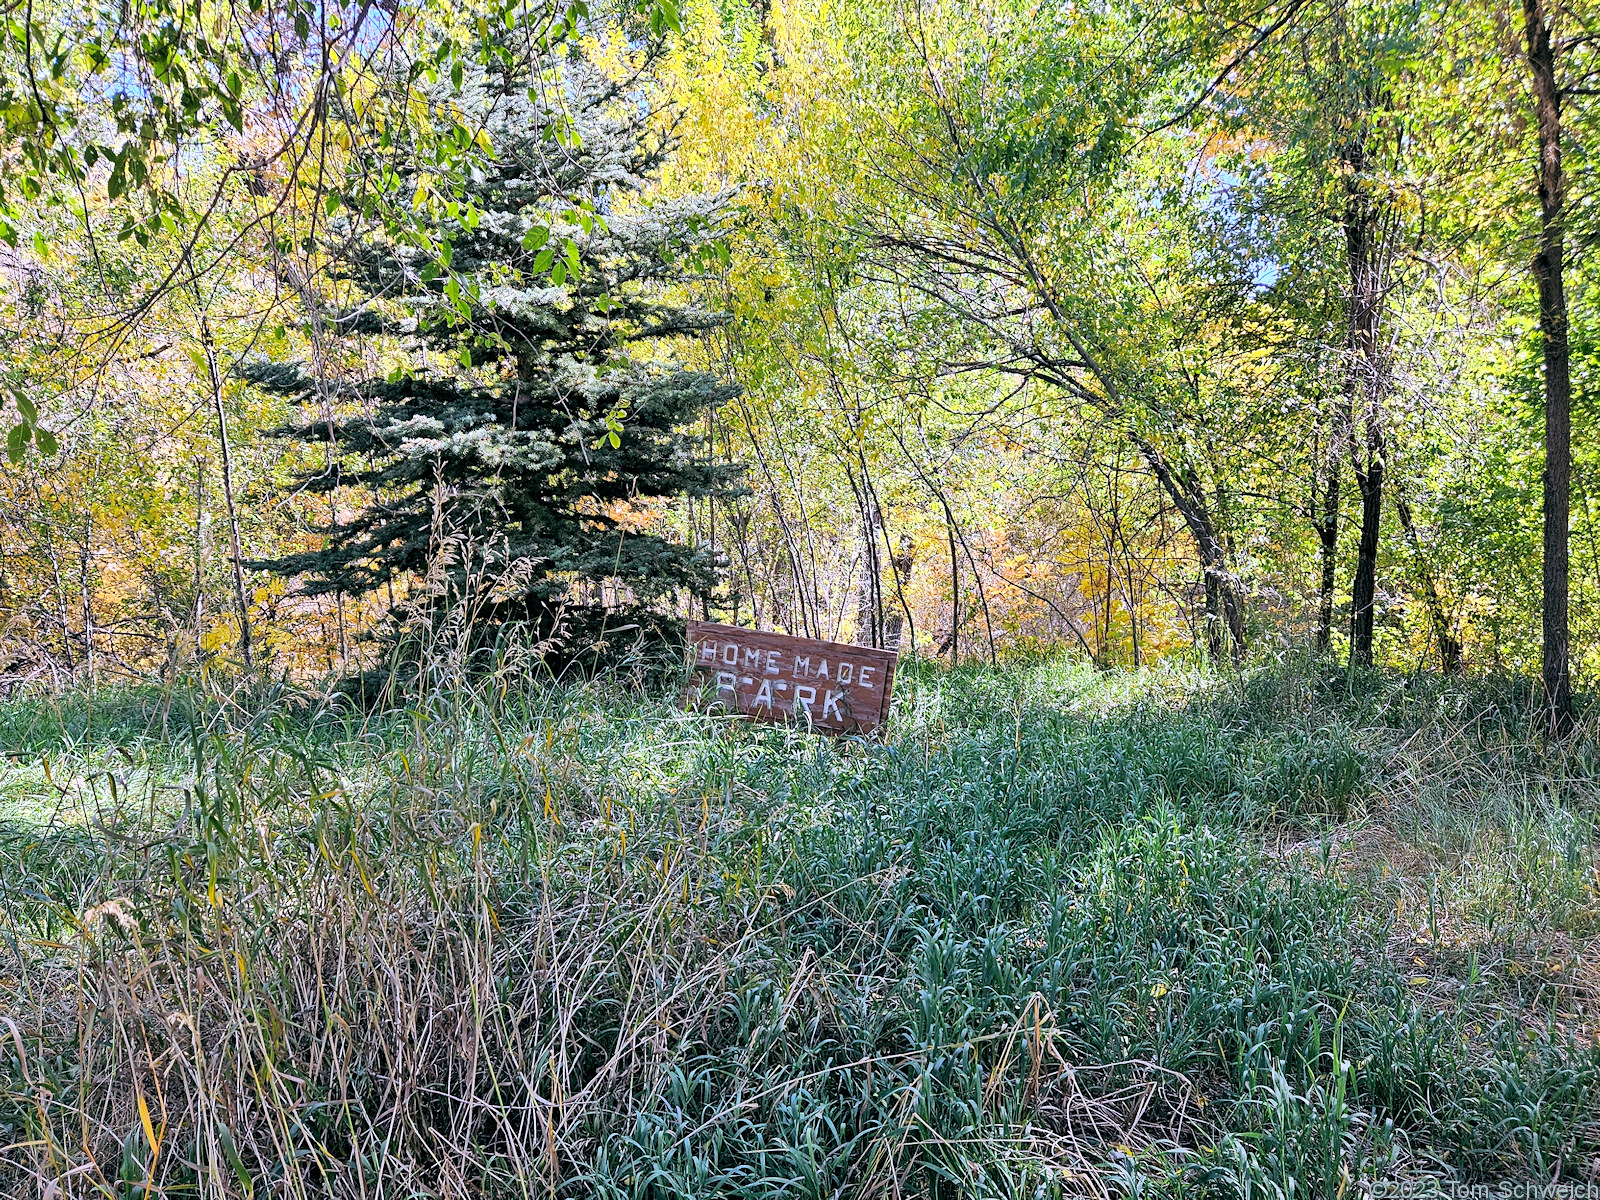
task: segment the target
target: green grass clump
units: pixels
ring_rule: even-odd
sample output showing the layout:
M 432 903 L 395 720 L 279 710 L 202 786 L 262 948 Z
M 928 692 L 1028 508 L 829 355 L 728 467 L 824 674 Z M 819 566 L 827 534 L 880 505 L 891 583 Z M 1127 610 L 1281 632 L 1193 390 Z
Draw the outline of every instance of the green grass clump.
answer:
M 241 706 L 129 694 L 0 710 L 12 757 L 0 786 L 0 1193 L 125 1196 L 728 1196 L 1340 1195 L 1373 1180 L 1586 1180 L 1600 1169 L 1600 1087 L 1590 917 L 1599 889 L 1585 736 L 1555 759 L 1527 733 L 1506 688 L 1270 670 L 1241 675 L 1108 675 L 1050 662 L 999 670 L 907 668 L 888 736 L 872 744 L 741 725 L 605 686 L 443 685 L 403 710 L 365 717 L 278 697 Z

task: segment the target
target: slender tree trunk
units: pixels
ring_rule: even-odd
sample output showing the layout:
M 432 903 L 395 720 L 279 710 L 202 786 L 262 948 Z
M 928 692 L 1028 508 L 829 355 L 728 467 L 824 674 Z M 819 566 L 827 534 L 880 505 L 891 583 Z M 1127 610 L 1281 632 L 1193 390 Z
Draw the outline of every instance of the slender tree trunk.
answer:
M 1362 509 L 1356 568 L 1352 584 L 1351 664 L 1358 667 L 1372 667 L 1378 546 L 1381 527 L 1385 445 L 1381 426 L 1386 371 L 1380 339 L 1383 299 L 1382 246 L 1378 231 L 1377 213 L 1361 177 L 1367 165 L 1364 130 L 1359 130 L 1345 153 L 1347 188 L 1342 220 L 1345 232 L 1349 281 L 1347 412 L 1349 445 Z M 1363 409 L 1365 448 L 1357 445 L 1355 432 L 1357 404 Z
M 883 521 L 863 461 L 859 487 L 849 464 L 845 463 L 845 471 L 856 498 L 862 533 L 862 563 L 856 597 L 857 604 L 855 642 L 876 647 L 883 645 L 882 567 L 878 549 L 878 531 Z
M 1217 576 L 1208 570 L 1203 572 L 1205 594 L 1204 624 L 1208 658 L 1214 662 L 1219 661 L 1224 654 L 1225 644 L 1221 614 L 1220 592 Z
M 1312 498 L 1321 505 L 1320 517 L 1313 520 L 1319 543 L 1320 569 L 1318 605 L 1318 621 L 1315 640 L 1315 650 L 1320 656 L 1330 652 L 1336 574 L 1339 527 L 1341 470 L 1343 455 L 1339 430 L 1330 430 L 1327 472 L 1321 496 Z
M 707 493 L 709 547 L 713 573 L 716 567 L 715 493 Z M 715 429 L 712 409 L 708 407 L 705 414 L 707 443 L 714 459 L 715 456 Z M 710 621 L 710 588 L 702 597 L 703 617 Z
M 84 662 L 89 686 L 93 688 L 95 671 L 93 601 L 91 564 L 92 512 L 86 505 L 84 516 L 83 533 L 80 545 L 80 583 L 84 646 Z
M 955 531 L 967 560 L 978 594 L 980 606 L 983 615 L 985 630 L 991 665 L 997 665 L 997 653 L 990 611 L 987 601 L 987 595 L 983 577 L 966 537 L 952 517 L 951 526 Z M 946 501 L 946 510 L 950 511 Z
M 67 603 L 59 556 L 51 530 L 53 522 L 49 519 L 37 475 L 33 475 L 32 482 L 42 542 L 51 566 L 54 591 L 62 644 L 62 653 L 69 676 L 75 672 L 76 666 L 71 637 Z
M 1134 441 L 1146 463 L 1178 511 L 1195 543 L 1201 564 L 1207 603 L 1207 644 L 1213 660 L 1220 660 L 1224 652 L 1224 632 L 1234 662 L 1243 661 L 1247 650 L 1242 604 L 1236 579 L 1229 567 L 1227 551 L 1200 482 L 1192 471 L 1179 474 L 1152 443 L 1136 435 Z
M 1440 654 L 1442 672 L 1456 675 L 1462 668 L 1462 645 L 1460 639 L 1455 636 L 1434 575 L 1427 565 L 1421 540 L 1408 503 L 1396 486 L 1395 491 L 1395 507 L 1408 543 L 1417 561 L 1423 584 L 1424 595 Z
M 950 633 L 947 643 L 951 656 L 951 664 L 955 667 L 959 662 L 960 605 L 959 570 L 953 522 L 946 509 L 947 534 L 952 580 L 952 621 Z
M 911 613 L 904 594 L 904 586 L 909 583 L 914 564 L 914 544 L 908 536 L 902 534 L 898 552 L 889 557 L 894 576 L 897 594 L 902 612 L 893 613 L 886 619 L 885 632 L 885 647 L 897 652 L 901 649 L 903 636 L 909 631 L 912 647 L 915 647 L 915 631 Z M 887 534 L 885 530 L 885 540 L 887 546 Z
M 204 462 L 196 458 L 194 567 L 195 597 L 193 614 L 196 662 L 199 662 L 204 652 L 203 645 L 205 613 L 205 592 L 203 568 L 205 551 L 204 490 Z
M 235 495 L 231 446 L 223 397 L 223 389 L 213 336 L 207 318 L 202 311 L 199 320 L 214 410 L 218 425 L 223 487 L 230 534 L 230 553 L 235 599 L 240 625 L 241 652 L 246 671 L 253 671 L 253 651 L 242 559 L 240 528 Z M 197 304 L 201 301 L 197 288 Z
M 253 671 L 253 651 L 245 584 L 239 522 L 235 495 L 231 446 L 225 410 L 222 382 L 214 337 L 205 310 L 204 301 L 192 264 L 187 263 L 191 289 L 195 300 L 203 351 L 207 366 L 212 403 L 217 421 L 221 456 L 223 490 L 230 531 L 230 553 L 235 599 L 240 627 L 241 653 L 247 673 Z
M 1381 437 L 1371 430 L 1366 463 L 1357 458 L 1355 475 L 1361 502 L 1361 517 L 1356 568 L 1352 583 L 1351 660 L 1353 666 L 1369 668 L 1375 663 L 1373 649 L 1375 614 L 1376 571 L 1380 529 L 1384 466 Z
M 1541 212 L 1540 243 L 1532 267 L 1538 288 L 1545 377 L 1545 466 L 1543 476 L 1543 649 L 1542 680 L 1551 734 L 1560 736 L 1572 726 L 1568 615 L 1570 491 L 1570 388 L 1567 304 L 1564 289 L 1564 180 L 1561 143 L 1560 93 L 1556 78 L 1556 50 L 1545 0 L 1522 0 L 1537 123 L 1539 152 L 1538 189 Z
M 882 506 L 870 477 L 864 475 L 864 483 L 878 517 L 877 529 L 883 536 L 884 550 L 889 563 L 901 612 L 890 616 L 879 615 L 883 622 L 884 647 L 896 651 L 900 649 L 902 630 L 908 629 L 912 640 L 911 645 L 915 647 L 915 627 L 905 595 L 904 587 L 909 580 L 913 564 L 914 548 L 910 538 L 902 534 L 898 554 L 891 544 L 888 528 L 882 517 Z

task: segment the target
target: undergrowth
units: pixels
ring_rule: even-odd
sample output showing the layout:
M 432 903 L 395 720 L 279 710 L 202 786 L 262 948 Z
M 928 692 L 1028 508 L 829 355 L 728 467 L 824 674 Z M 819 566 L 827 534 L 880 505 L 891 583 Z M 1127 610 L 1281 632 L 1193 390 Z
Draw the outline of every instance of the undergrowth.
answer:
M 676 1197 L 1344 1196 L 1377 1181 L 1590 1181 L 1600 1177 L 1600 1055 L 1593 955 L 1600 923 L 1593 729 L 1553 752 L 1517 686 L 1264 668 L 1231 677 L 1172 671 L 1116 676 L 1048 663 L 953 672 L 909 665 L 882 741 L 830 740 L 689 713 L 620 686 L 539 687 L 505 676 L 439 684 L 403 709 L 366 717 L 286 692 L 246 699 L 132 691 L 12 701 L 0 715 L 0 1194 L 57 1196 Z

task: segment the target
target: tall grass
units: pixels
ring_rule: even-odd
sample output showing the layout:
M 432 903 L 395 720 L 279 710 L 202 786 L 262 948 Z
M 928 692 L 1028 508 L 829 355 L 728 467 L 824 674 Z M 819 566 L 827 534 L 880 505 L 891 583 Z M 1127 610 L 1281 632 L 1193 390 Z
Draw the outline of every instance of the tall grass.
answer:
M 834 741 L 680 712 L 633 689 L 444 677 L 407 707 L 369 717 L 279 694 L 242 703 L 133 692 L 11 704 L 0 715 L 9 760 L 0 785 L 0 1194 L 64 1196 L 1339 1196 L 1380 1178 L 1588 1180 L 1600 1173 L 1600 1063 L 1591 975 L 1597 896 L 1591 738 L 1550 759 L 1514 689 L 1274 669 L 1225 678 L 1175 672 L 1112 677 L 1046 662 L 1002 670 L 909 670 L 882 742 Z

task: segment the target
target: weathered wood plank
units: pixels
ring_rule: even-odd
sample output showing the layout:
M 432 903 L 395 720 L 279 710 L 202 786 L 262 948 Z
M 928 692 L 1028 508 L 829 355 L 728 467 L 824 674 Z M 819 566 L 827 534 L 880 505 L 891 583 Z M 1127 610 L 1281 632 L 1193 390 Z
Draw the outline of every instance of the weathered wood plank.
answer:
M 773 723 L 797 723 L 830 733 L 871 733 L 888 717 L 897 655 L 891 651 L 706 622 L 690 621 L 687 628 L 697 702 Z

